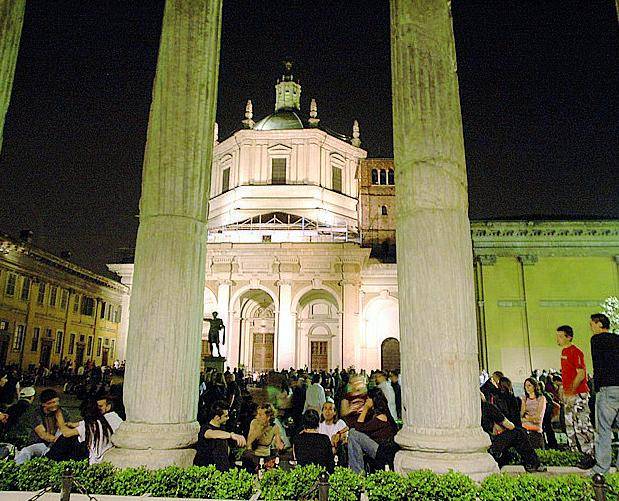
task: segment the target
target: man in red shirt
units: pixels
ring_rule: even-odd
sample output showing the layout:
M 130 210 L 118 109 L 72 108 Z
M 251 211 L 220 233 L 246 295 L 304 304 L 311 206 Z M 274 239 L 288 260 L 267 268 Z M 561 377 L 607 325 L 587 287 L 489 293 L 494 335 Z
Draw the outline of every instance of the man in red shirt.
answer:
M 565 407 L 565 417 L 566 431 L 569 445 L 573 449 L 579 450 L 586 455 L 580 466 L 586 469 L 591 467 L 593 462 L 593 451 L 594 431 L 591 423 L 588 403 L 589 397 L 589 389 L 587 383 L 586 369 L 583 352 L 576 346 L 572 344 L 574 335 L 572 327 L 564 325 L 557 328 L 556 334 L 557 344 L 562 347 L 561 358 L 561 370 L 563 386 L 563 393 L 561 397 Z

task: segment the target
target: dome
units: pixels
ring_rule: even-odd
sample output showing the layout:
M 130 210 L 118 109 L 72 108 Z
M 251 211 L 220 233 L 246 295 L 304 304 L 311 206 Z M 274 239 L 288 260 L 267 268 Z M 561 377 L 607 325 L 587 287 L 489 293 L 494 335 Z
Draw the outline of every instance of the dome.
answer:
M 279 110 L 274 113 L 269 115 L 257 122 L 253 128 L 256 130 L 260 130 L 264 131 L 271 130 L 304 129 L 304 127 L 301 120 L 295 111 L 287 109 L 289 110 Z

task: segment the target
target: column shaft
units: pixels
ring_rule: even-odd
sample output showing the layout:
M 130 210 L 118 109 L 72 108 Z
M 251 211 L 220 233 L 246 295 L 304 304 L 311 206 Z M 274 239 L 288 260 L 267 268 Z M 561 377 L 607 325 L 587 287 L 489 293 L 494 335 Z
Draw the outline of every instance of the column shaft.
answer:
M 115 448 L 108 458 L 118 466 L 133 466 L 143 464 L 150 467 L 172 464 L 190 465 L 194 452 L 186 448 L 197 439 L 197 388 L 199 372 L 207 232 L 206 228 L 217 87 L 221 17 L 221 0 L 166 0 L 161 39 L 149 121 L 142 180 L 142 192 L 131 302 L 124 393 L 127 420 L 114 436 Z
M 278 370 L 285 369 L 295 366 L 295 334 L 291 309 L 292 293 L 292 283 L 285 281 L 279 281 L 279 300 L 278 341 Z
M 3 130 L 5 118 L 10 100 L 13 83 L 15 69 L 18 53 L 25 9 L 25 0 L 0 0 L 0 152 L 2 148 Z
M 453 33 L 448 2 L 441 0 L 391 0 L 394 147 L 396 171 L 397 249 L 401 349 L 402 353 L 403 405 L 406 409 L 404 426 L 396 439 L 404 449 L 396 458 L 396 468 L 403 471 L 426 468 L 441 472 L 454 469 L 480 479 L 498 468 L 486 451 L 490 441 L 480 426 L 480 414 L 471 238 L 467 210 L 467 185 Z

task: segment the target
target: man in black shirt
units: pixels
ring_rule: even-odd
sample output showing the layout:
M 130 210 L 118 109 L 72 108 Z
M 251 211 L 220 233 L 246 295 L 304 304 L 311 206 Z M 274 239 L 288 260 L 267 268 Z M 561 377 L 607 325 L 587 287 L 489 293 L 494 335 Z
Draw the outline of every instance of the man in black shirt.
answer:
M 595 408 L 597 435 L 595 442 L 595 456 L 596 464 L 592 467 L 595 473 L 605 474 L 610 470 L 612 455 L 611 441 L 612 437 L 612 425 L 619 415 L 619 335 L 610 332 L 610 320 L 605 314 L 597 313 L 590 316 L 590 327 L 593 334 L 591 340 L 591 350 L 593 365 L 595 390 L 597 390 Z M 619 465 L 619 458 L 616 464 Z
M 60 396 L 54 389 L 44 389 L 39 396 L 40 406 L 35 407 L 31 405 L 22 416 L 22 420 L 27 423 L 31 433 L 29 444 L 18 452 L 15 458 L 16 464 L 22 464 L 34 457 L 40 457 L 47 454 L 52 444 L 54 444 L 60 435 L 59 428 L 65 424 L 65 419 L 63 411 L 60 406 Z
M 225 401 L 216 401 L 211 408 L 211 420 L 200 428 L 198 439 L 196 446 L 197 451 L 194 460 L 194 465 L 199 466 L 215 465 L 218 470 L 222 471 L 226 471 L 230 469 L 230 456 L 229 440 L 233 440 L 238 447 L 244 447 L 246 442 L 243 436 L 230 432 L 225 431 L 221 428 L 228 420 L 228 409 Z
M 522 428 L 518 429 L 503 415 L 495 405 L 488 403 L 482 398 L 482 427 L 490 436 L 492 444 L 488 451 L 497 462 L 500 468 L 509 462 L 508 448 L 514 447 L 522 459 L 524 468 L 528 472 L 542 472 L 546 471 L 546 467 L 542 466 L 538 457 L 535 451 L 530 444 L 526 433 Z

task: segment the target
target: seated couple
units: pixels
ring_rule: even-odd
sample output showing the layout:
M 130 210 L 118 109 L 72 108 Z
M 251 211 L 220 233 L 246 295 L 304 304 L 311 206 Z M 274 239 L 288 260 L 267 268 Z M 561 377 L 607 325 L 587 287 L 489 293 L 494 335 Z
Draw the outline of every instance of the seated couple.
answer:
M 275 410 L 271 404 L 266 403 L 259 406 L 255 417 L 251 422 L 247 440 L 241 435 L 225 431 L 221 428 L 229 420 L 229 410 L 225 401 L 217 401 L 212 405 L 210 414 L 211 418 L 200 430 L 196 447 L 196 455 L 194 459 L 194 465 L 198 466 L 215 465 L 218 470 L 225 471 L 231 468 L 234 462 L 230 460 L 231 452 L 230 445 L 246 448 L 241 458 L 244 466 L 250 472 L 255 472 L 261 460 L 266 461 L 273 459 L 272 448 L 273 444 L 279 450 L 283 450 L 284 446 L 279 428 L 274 421 Z
M 113 447 L 110 438 L 123 420 L 112 410 L 110 400 L 106 397 L 102 397 L 85 400 L 80 407 L 81 414 L 83 419 L 76 423 L 67 422 L 63 411 L 60 405 L 60 397 L 54 389 L 45 389 L 39 397 L 40 406 L 31 406 L 22 417 L 28 424 L 31 432 L 29 445 L 20 450 L 16 455 L 15 460 L 17 464 L 22 464 L 32 458 L 44 456 L 50 459 L 60 461 L 74 459 L 79 460 L 88 457 L 91 464 L 101 462 L 105 452 Z
M 317 464 L 325 466 L 329 472 L 333 472 L 334 460 L 334 449 L 342 440 L 346 440 L 344 430 L 348 430 L 347 442 L 348 466 L 357 473 L 365 472 L 365 459 L 370 459 L 374 468 L 381 468 L 387 464 L 393 467 L 393 459 L 398 449 L 397 444 L 393 441 L 398 429 L 389 410 L 388 402 L 381 390 L 377 388 L 369 392 L 359 413 L 356 417 L 355 421 L 349 420 L 350 430 L 346 428 L 344 423 L 340 419 L 342 433 L 335 433 L 330 440 L 327 435 L 321 433 L 318 415 L 315 410 L 308 410 L 303 416 L 303 430 L 296 438 L 294 444 L 294 455 L 300 465 L 311 464 Z M 323 407 L 323 417 L 331 416 L 331 409 L 327 409 L 326 416 Z

